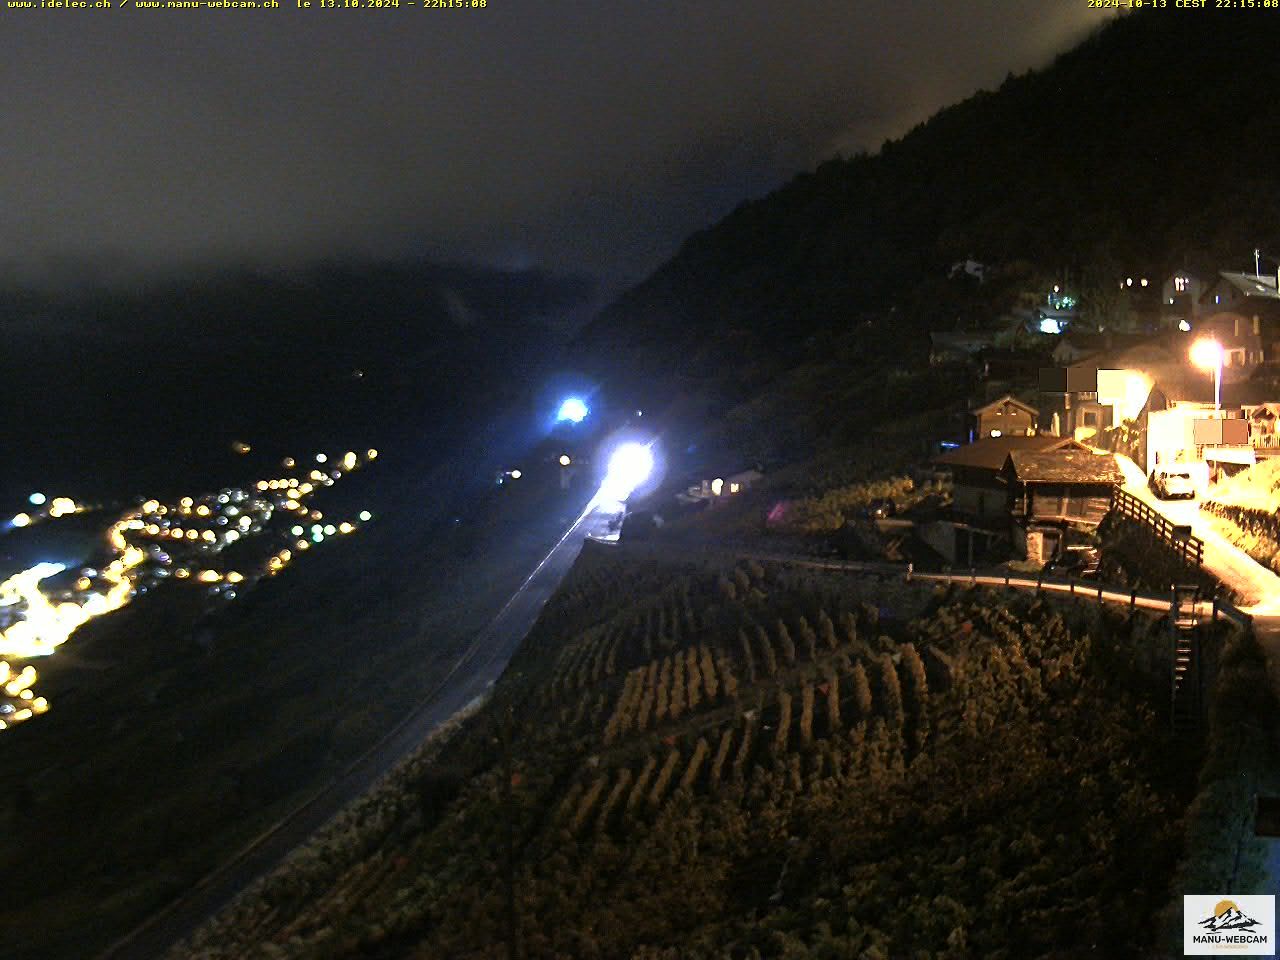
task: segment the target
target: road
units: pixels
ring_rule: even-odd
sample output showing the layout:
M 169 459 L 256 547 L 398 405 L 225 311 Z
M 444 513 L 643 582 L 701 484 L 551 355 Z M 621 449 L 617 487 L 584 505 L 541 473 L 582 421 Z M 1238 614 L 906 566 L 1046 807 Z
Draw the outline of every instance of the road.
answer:
M 1155 497 L 1148 488 L 1143 470 L 1128 458 L 1119 454 L 1118 460 L 1125 479 L 1125 490 L 1146 502 L 1176 524 L 1190 525 L 1193 534 L 1204 542 L 1203 566 L 1210 574 L 1242 596 L 1241 608 L 1253 616 L 1255 635 L 1266 654 L 1273 684 L 1280 695 L 1280 577 L 1248 556 L 1244 551 L 1227 541 L 1216 529 L 1210 517 L 1201 511 L 1199 500 L 1164 501 Z
M 529 575 L 488 626 L 469 645 L 421 705 L 341 775 L 202 880 L 199 884 L 99 955 L 99 960 L 154 960 L 228 903 L 237 893 L 264 874 L 349 803 L 358 798 L 441 725 L 492 686 L 536 620 L 542 608 L 575 562 L 586 538 L 617 539 L 609 525 L 622 507 L 615 503 L 593 501 Z
M 1243 551 L 1223 538 L 1200 508 L 1200 500 L 1162 501 L 1155 497 L 1147 487 L 1143 471 L 1128 457 L 1117 455 L 1125 480 L 1125 490 L 1150 504 L 1174 523 L 1191 525 L 1193 535 L 1204 541 L 1203 567 L 1243 597 L 1242 608 L 1253 616 L 1254 635 L 1265 654 L 1273 688 L 1280 697 L 1280 578 L 1271 570 L 1257 563 Z M 1280 891 L 1280 840 L 1268 840 L 1267 863 L 1272 889 Z

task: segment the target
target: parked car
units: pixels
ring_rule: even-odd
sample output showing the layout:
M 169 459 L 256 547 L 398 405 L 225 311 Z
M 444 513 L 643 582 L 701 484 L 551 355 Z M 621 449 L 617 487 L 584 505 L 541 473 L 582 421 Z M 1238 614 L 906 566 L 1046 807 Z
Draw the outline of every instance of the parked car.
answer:
M 1196 496 L 1195 483 L 1189 470 L 1171 469 L 1159 469 L 1152 472 L 1149 479 L 1149 486 L 1156 496 L 1162 499 L 1173 499 L 1180 498 L 1191 499 Z
M 1101 557 L 1099 549 L 1095 546 L 1087 544 L 1063 546 L 1044 568 L 1046 573 L 1084 578 L 1096 576 L 1099 570 Z

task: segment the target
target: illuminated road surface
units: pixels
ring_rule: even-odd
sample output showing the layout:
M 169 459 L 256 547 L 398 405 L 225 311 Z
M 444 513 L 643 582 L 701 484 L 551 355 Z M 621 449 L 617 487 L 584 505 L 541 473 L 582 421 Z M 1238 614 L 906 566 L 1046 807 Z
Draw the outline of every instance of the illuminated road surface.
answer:
M 270 869 L 419 746 L 437 728 L 478 697 L 484 695 L 494 683 L 579 555 L 585 538 L 616 539 L 615 525 L 622 508 L 617 502 L 592 502 L 536 567 L 493 620 L 466 649 L 421 705 L 337 779 L 200 882 L 197 886 L 100 955 L 102 960 L 154 960 L 224 906 L 239 892 Z
M 1125 490 L 1145 501 L 1175 524 L 1190 525 L 1193 534 L 1204 541 L 1203 566 L 1207 571 L 1242 597 L 1241 608 L 1253 615 L 1255 635 L 1266 654 L 1274 688 L 1280 693 L 1280 578 L 1271 570 L 1259 564 L 1238 547 L 1226 540 L 1216 529 L 1210 518 L 1201 511 L 1199 500 L 1166 501 L 1155 497 L 1148 487 L 1142 470 L 1129 458 L 1118 454 L 1118 460 L 1125 477 Z
M 1208 517 L 1201 513 L 1199 500 L 1163 501 L 1155 497 L 1148 488 L 1142 471 L 1129 457 L 1117 456 L 1125 478 L 1125 489 L 1143 499 L 1175 523 L 1191 525 L 1193 534 L 1204 541 L 1204 567 L 1218 579 L 1245 597 L 1248 604 L 1244 609 L 1254 616 L 1254 634 L 1265 655 L 1274 690 L 1280 696 L 1280 577 L 1254 560 L 1219 534 Z M 1280 888 L 1280 840 L 1267 840 L 1267 867 L 1272 888 Z

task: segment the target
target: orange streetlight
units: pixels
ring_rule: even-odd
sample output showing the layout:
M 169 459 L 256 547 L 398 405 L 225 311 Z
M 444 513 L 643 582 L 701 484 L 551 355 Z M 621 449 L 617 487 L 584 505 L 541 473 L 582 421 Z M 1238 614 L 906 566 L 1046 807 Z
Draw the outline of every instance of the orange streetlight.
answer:
M 1196 341 L 1192 346 L 1190 352 L 1190 359 L 1193 365 L 1203 370 L 1212 371 L 1214 375 L 1215 410 L 1220 410 L 1220 390 L 1223 359 L 1223 348 L 1215 339 L 1202 339 Z

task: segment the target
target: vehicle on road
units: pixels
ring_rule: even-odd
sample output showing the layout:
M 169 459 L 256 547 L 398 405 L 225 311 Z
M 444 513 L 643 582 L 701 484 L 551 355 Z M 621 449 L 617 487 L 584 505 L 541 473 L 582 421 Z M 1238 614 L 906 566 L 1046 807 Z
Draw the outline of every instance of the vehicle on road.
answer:
M 1149 487 L 1159 499 L 1193 499 L 1196 495 L 1196 487 L 1190 469 L 1158 468 L 1153 470 L 1149 478 Z
M 1076 544 L 1063 547 L 1049 562 L 1044 569 L 1044 573 L 1085 578 L 1096 576 L 1099 570 L 1101 558 L 1099 549 L 1095 546 L 1087 544 Z

